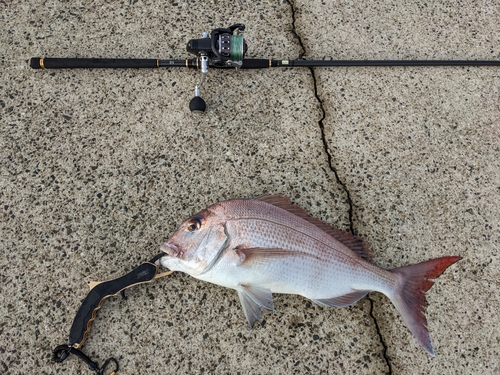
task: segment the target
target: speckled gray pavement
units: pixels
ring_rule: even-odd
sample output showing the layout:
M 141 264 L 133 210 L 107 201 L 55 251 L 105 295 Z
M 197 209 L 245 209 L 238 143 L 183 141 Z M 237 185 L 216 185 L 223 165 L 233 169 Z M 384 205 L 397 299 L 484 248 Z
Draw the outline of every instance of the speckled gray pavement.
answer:
M 191 58 L 184 49 L 187 41 L 205 31 L 243 21 L 247 25 L 248 58 L 406 59 L 500 59 L 500 5 L 492 1 L 397 2 L 393 1 L 124 1 L 20 2 L 0 2 L 0 169 L 1 237 L 0 374 L 92 374 L 76 357 L 57 365 L 51 361 L 51 348 L 65 343 L 75 312 L 88 290 L 87 282 L 120 276 L 159 253 L 159 247 L 184 218 L 218 200 L 275 193 L 285 194 L 316 217 L 365 238 L 377 255 L 372 262 L 389 269 L 445 255 L 462 255 L 464 259 L 447 270 L 427 294 L 429 328 L 437 353 L 431 358 L 414 340 L 387 297 L 374 293 L 350 308 L 327 309 L 298 296 L 275 295 L 275 312 L 266 311 L 254 329 L 249 331 L 235 292 L 178 273 L 128 290 L 128 300 L 116 296 L 103 303 L 83 351 L 100 363 L 114 355 L 121 365 L 120 374 L 294 374 L 498 374 L 500 353 L 499 241 L 500 211 L 500 67 L 270 69 L 259 71 L 211 71 L 202 92 L 209 108 L 204 116 L 190 114 L 188 107 L 199 73 L 188 69 L 39 71 L 28 68 L 29 57 Z

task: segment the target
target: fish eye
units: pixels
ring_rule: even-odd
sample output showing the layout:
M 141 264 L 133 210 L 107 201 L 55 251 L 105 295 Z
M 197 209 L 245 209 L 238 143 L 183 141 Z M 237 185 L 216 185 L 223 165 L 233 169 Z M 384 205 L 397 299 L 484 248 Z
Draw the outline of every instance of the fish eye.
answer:
M 187 225 L 187 229 L 191 232 L 193 232 L 201 228 L 201 220 L 198 218 L 194 218 L 190 220 Z

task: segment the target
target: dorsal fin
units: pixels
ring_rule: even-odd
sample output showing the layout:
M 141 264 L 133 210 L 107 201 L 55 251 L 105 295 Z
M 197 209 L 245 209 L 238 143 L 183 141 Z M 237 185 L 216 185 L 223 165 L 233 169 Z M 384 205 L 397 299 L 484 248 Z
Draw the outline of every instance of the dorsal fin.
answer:
M 372 251 L 366 243 L 360 238 L 342 230 L 334 228 L 311 216 L 303 209 L 297 205 L 292 203 L 288 197 L 279 194 L 277 195 L 265 195 L 257 197 L 256 199 L 273 205 L 289 212 L 305 220 L 321 229 L 359 255 L 365 258 L 372 258 L 374 255 Z

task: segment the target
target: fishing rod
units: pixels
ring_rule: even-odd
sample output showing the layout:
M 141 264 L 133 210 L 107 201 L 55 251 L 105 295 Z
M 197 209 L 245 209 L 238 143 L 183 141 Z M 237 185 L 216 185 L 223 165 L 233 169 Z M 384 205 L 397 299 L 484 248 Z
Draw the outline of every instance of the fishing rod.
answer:
M 140 59 L 75 58 L 47 58 L 33 57 L 30 61 L 30 66 L 35 69 L 99 68 L 160 68 L 183 67 L 201 70 L 201 82 L 195 86 L 195 95 L 188 105 L 192 113 L 203 113 L 206 109 L 206 103 L 201 97 L 200 88 L 205 81 L 210 68 L 225 69 L 229 68 L 242 69 L 259 69 L 279 67 L 335 67 L 356 66 L 360 67 L 375 66 L 492 66 L 500 66 L 500 61 L 490 60 L 287 60 L 265 59 L 246 59 L 245 55 L 249 47 L 242 35 L 245 29 L 245 24 L 235 24 L 227 28 L 217 28 L 208 33 L 204 31 L 199 39 L 191 39 L 187 44 L 187 52 L 194 54 L 196 58 L 181 60 Z

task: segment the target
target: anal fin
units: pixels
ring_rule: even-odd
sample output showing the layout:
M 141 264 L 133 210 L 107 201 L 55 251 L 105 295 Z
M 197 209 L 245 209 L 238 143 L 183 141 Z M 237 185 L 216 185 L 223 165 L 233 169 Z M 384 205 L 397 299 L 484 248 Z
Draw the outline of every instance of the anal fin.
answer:
M 362 298 L 366 296 L 370 291 L 363 290 L 361 291 L 355 291 L 351 293 L 336 297 L 332 298 L 324 299 L 315 299 L 312 301 L 319 305 L 329 307 L 342 307 L 349 306 L 354 304 Z

